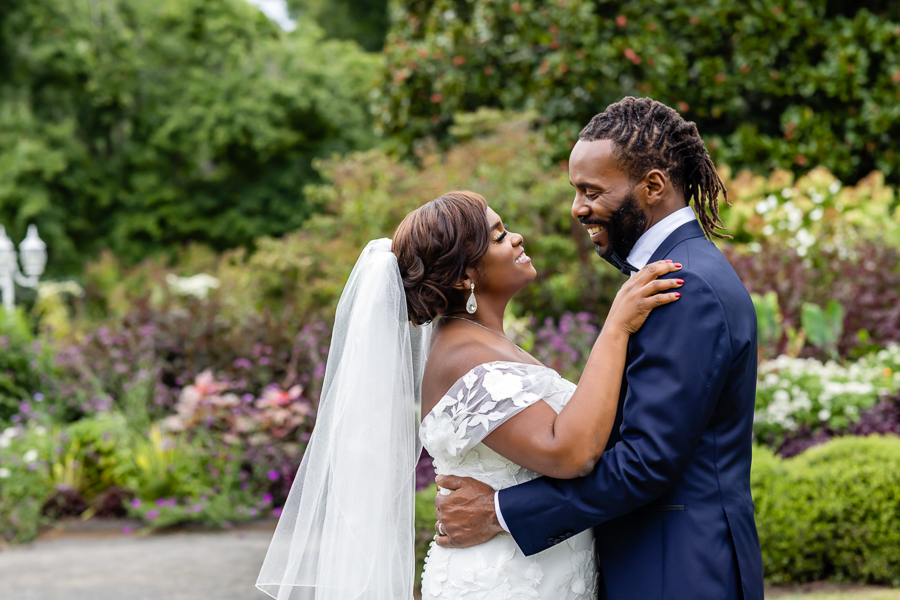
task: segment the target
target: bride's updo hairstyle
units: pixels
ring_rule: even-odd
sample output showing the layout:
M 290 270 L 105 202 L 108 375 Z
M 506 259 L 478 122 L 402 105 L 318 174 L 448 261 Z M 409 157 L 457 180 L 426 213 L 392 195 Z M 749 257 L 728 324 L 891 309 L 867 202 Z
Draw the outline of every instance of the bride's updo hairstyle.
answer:
M 405 291 L 409 318 L 416 326 L 426 323 L 443 314 L 453 305 L 462 302 L 464 293 L 452 287 L 465 277 L 466 269 L 475 265 L 489 249 L 490 233 L 486 217 L 487 203 L 481 195 L 468 191 L 453 191 L 429 202 L 407 215 L 394 234 L 392 250 L 397 257 Z

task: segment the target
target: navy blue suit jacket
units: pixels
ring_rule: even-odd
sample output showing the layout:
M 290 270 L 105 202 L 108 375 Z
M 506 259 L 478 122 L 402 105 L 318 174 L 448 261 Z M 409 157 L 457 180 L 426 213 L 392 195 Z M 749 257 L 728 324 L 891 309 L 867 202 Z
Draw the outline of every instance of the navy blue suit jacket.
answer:
M 748 294 L 731 266 L 694 220 L 680 227 L 662 243 L 650 260 L 670 259 L 683 265 L 682 270 L 665 276 L 685 279 L 680 300 L 653 311 L 640 331 L 631 337 L 616 422 L 607 450 L 590 475 L 569 481 L 544 477 L 499 492 L 500 510 L 517 544 L 529 556 L 594 526 L 602 577 L 600 598 L 620 600 L 763 600 L 762 562 L 750 489 L 751 447 L 757 365 L 757 326 L 754 308 Z

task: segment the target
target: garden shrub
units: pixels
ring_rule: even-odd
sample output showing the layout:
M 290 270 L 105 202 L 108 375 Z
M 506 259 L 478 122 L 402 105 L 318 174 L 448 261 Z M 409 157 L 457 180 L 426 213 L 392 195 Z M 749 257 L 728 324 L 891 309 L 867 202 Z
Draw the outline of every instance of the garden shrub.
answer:
M 812 447 L 825 443 L 833 438 L 847 435 L 858 436 L 866 436 L 874 434 L 891 434 L 900 436 L 900 393 L 881 400 L 873 406 L 861 410 L 857 421 L 845 427 L 834 427 L 820 424 L 810 425 L 802 425 L 794 432 L 789 433 L 777 447 L 777 454 L 785 458 L 794 456 Z
M 386 62 L 380 95 L 374 102 L 381 129 L 406 144 L 429 135 L 446 136 L 456 114 L 485 106 L 538 112 L 560 155 L 565 154 L 582 126 L 605 107 L 627 95 L 648 96 L 668 104 L 699 125 L 717 162 L 764 171 L 780 166 L 800 171 L 821 164 L 850 183 L 878 168 L 894 183 L 900 182 L 900 157 L 892 145 L 899 133 L 896 104 L 900 74 L 900 12 L 895 3 L 867 0 L 851 4 L 818 0 L 762 0 L 751 3 L 718 2 L 686 3 L 669 0 L 573 0 L 497 2 L 471 2 L 460 0 L 404 0 L 396 4 L 385 48 Z
M 0 308 L 0 428 L 7 424 L 27 419 L 29 414 L 38 410 L 45 399 L 45 394 L 54 377 L 54 369 L 52 349 L 34 336 L 31 329 L 32 325 L 21 311 L 10 313 Z
M 815 359 L 794 358 L 784 355 L 759 365 L 754 427 L 757 438 L 765 443 L 778 445 L 786 432 L 795 431 L 804 426 L 813 430 L 826 429 L 838 430 L 847 428 L 858 420 L 861 411 L 873 406 L 880 400 L 900 390 L 900 345 L 894 344 L 875 353 L 844 365 L 831 361 L 823 363 Z
M 811 449 L 791 459 L 780 460 L 769 449 L 755 448 L 751 478 L 757 525 L 762 546 L 764 575 L 769 583 L 794 583 L 827 579 L 835 581 L 900 585 L 900 437 L 878 436 L 841 438 Z
M 0 429 L 0 538 L 13 543 L 30 541 L 36 536 L 39 528 L 46 520 L 42 513 L 44 503 L 54 489 L 46 471 L 46 458 L 52 450 L 52 439 L 47 429 L 41 425 L 29 427 L 18 425 Z

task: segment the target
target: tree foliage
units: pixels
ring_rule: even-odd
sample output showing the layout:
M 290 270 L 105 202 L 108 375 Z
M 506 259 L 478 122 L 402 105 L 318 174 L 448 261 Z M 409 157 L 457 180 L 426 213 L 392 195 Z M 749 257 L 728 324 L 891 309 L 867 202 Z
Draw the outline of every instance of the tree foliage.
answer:
M 323 39 L 320 29 L 306 22 L 287 35 L 244 0 L 86 0 L 7 0 L 0 19 L 0 221 L 20 240 L 28 223 L 37 223 L 52 252 L 51 267 L 73 271 L 86 256 L 108 247 L 131 263 L 159 249 L 187 241 L 200 241 L 218 249 L 251 243 L 256 236 L 281 234 L 299 227 L 314 209 L 304 197 L 303 186 L 316 180 L 312 158 L 371 144 L 366 98 L 379 62 L 352 43 Z
M 893 185 L 900 182 L 900 157 L 893 148 L 900 131 L 900 13 L 897 3 L 869 0 L 849 4 L 830 0 L 760 0 L 752 2 L 649 0 L 569 0 L 497 2 L 466 0 L 400 0 L 396 4 L 386 48 L 386 71 L 376 109 L 382 130 L 407 142 L 429 135 L 444 136 L 456 113 L 484 106 L 536 110 L 562 158 L 579 130 L 594 114 L 626 95 L 649 96 L 678 109 L 686 118 L 696 121 L 717 162 L 766 171 L 779 166 L 800 171 L 817 164 L 826 167 L 843 181 L 854 182 L 877 167 Z
M 389 28 L 388 0 L 287 0 L 288 6 L 298 19 L 313 19 L 322 27 L 327 37 L 339 39 L 353 40 L 369 51 L 381 51 Z

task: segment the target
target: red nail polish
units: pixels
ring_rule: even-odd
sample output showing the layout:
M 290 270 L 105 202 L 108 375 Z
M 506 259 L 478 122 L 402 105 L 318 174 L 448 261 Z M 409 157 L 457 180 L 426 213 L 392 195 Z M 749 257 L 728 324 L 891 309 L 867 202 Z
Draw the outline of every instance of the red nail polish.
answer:
M 680 268 L 683 266 L 679 263 L 675 263 L 675 265 L 676 267 Z
M 681 293 L 677 293 L 675 294 L 677 298 L 680 298 L 681 297 Z
M 664 261 L 667 263 L 671 263 L 674 261 L 667 259 Z
M 685 281 L 681 279 L 677 279 L 679 280 L 676 280 L 679 285 L 682 285 L 684 282 Z

